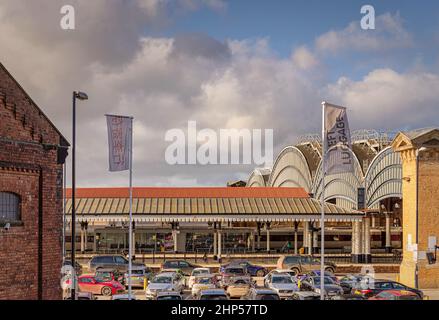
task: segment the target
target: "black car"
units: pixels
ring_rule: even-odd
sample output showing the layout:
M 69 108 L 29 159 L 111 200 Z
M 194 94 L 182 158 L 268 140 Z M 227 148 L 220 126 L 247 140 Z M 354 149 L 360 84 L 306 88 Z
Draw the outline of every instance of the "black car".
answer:
M 129 261 L 124 256 L 120 255 L 101 255 L 99 256 L 95 256 L 91 259 L 89 263 L 89 267 L 90 271 L 95 271 L 101 268 L 107 268 L 121 272 L 127 272 L 128 268 Z M 132 266 L 144 266 L 144 264 L 132 262 Z
M 411 288 L 395 281 L 389 280 L 380 280 L 370 279 L 368 282 L 364 281 L 355 285 L 352 289 L 352 294 L 360 295 L 366 298 L 372 297 L 385 290 L 404 290 L 413 292 L 417 294 L 422 301 L 424 295 L 422 291 L 414 288 Z

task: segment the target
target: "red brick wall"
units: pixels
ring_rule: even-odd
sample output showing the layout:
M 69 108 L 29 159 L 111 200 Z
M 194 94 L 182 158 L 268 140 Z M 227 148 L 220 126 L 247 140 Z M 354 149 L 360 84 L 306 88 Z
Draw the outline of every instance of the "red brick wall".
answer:
M 51 124 L 4 69 L 0 63 L 0 191 L 14 192 L 21 197 L 21 225 L 13 226 L 7 231 L 0 227 L 0 299 L 38 299 L 38 230 L 40 195 L 42 203 L 42 299 L 61 299 L 60 278 L 60 271 L 62 260 L 61 236 L 62 232 L 62 165 L 57 164 L 57 148 L 44 148 L 42 144 L 58 145 L 60 141 L 60 135 Z

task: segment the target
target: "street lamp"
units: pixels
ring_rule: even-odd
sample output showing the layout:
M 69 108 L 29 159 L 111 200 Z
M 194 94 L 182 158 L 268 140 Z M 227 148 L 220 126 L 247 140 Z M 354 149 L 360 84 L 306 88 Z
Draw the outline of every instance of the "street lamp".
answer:
M 74 269 L 75 263 L 75 246 L 76 242 L 75 225 L 75 215 L 76 211 L 75 202 L 75 158 L 76 136 L 76 99 L 84 101 L 84 100 L 88 100 L 88 96 L 86 93 L 73 91 L 72 104 L 73 108 L 72 121 L 72 204 L 71 227 L 71 262 Z M 75 301 L 76 295 L 76 278 L 73 274 L 72 280 L 71 299 Z

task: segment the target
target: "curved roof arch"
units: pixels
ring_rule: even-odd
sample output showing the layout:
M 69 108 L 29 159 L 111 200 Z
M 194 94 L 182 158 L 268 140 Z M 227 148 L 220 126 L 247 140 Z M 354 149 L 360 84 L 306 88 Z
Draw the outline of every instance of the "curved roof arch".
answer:
M 249 187 L 266 187 L 267 185 L 268 177 L 269 177 L 271 173 L 271 169 L 269 168 L 257 168 L 253 170 L 248 179 L 247 182 L 246 186 Z
M 296 146 L 288 146 L 283 149 L 277 157 L 270 175 L 268 182 L 268 186 L 274 187 L 289 186 L 302 187 L 308 192 L 310 192 L 312 187 L 312 179 L 307 160 L 301 151 Z
M 377 206 L 380 200 L 391 197 L 402 197 L 402 164 L 400 155 L 398 152 L 394 152 L 391 146 L 389 146 L 377 154 L 370 164 L 366 173 L 364 182 L 366 190 L 366 204 L 368 208 L 373 208 Z
M 335 174 L 326 176 L 325 187 L 325 201 L 335 198 L 338 199 L 344 199 L 343 204 L 354 204 L 356 207 L 357 201 L 357 189 L 363 185 L 363 171 L 357 156 L 353 151 L 354 159 L 354 172 Z M 320 198 L 322 190 L 322 175 L 321 168 L 322 162 L 320 161 L 315 179 L 314 179 L 312 188 L 315 198 Z

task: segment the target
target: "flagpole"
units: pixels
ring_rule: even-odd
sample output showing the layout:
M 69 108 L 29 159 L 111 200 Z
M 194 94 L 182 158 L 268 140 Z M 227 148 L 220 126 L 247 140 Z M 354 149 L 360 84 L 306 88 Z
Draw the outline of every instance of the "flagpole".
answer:
M 132 247 L 133 243 L 132 242 L 132 205 L 132 164 L 133 152 L 132 148 L 133 142 L 132 143 L 133 137 L 133 118 L 131 117 L 130 135 L 131 135 L 130 139 L 129 168 L 129 259 L 128 282 L 128 300 L 131 300 L 132 288 Z
M 325 225 L 324 218 L 325 214 L 324 209 L 325 186 L 326 164 L 326 134 L 325 129 L 326 125 L 325 120 L 325 109 L 326 103 L 324 100 L 322 103 L 322 169 L 321 167 L 322 173 L 322 180 L 321 203 L 321 219 L 320 223 L 321 235 L 321 250 L 320 254 L 321 258 L 320 290 L 320 299 L 324 301 L 324 256 L 325 252 L 324 248 L 325 242 L 325 228 L 324 230 Z

